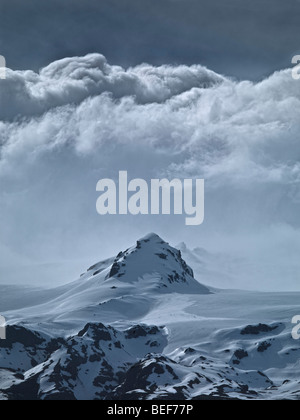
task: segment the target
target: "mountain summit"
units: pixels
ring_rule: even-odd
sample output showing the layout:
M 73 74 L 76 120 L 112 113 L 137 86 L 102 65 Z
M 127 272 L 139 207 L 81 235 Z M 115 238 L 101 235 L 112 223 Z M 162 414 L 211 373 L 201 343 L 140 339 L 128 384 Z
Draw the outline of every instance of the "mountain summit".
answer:
M 182 258 L 181 251 L 172 247 L 153 232 L 137 241 L 136 245 L 119 254 L 112 260 L 101 262 L 91 267 L 84 278 L 101 276 L 105 282 L 114 283 L 115 286 L 125 284 L 138 285 L 139 290 L 153 290 L 167 292 L 209 294 L 209 290 L 195 280 L 193 271 Z

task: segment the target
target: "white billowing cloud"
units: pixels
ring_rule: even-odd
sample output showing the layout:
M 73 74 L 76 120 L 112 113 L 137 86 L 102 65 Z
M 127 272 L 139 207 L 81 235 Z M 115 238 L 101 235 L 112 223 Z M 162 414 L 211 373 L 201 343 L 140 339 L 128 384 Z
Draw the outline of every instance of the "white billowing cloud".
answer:
M 109 65 L 103 55 L 93 54 L 85 57 L 64 59 L 53 63 L 38 73 L 8 71 L 6 82 L 0 80 L 0 174 L 1 220 L 8 221 L 0 229 L 0 233 L 3 243 L 20 253 L 20 247 L 25 247 L 25 254 L 31 256 L 42 249 L 48 255 L 70 257 L 72 251 L 84 248 L 90 253 L 100 234 L 107 238 L 107 232 L 119 232 L 127 245 L 129 232 L 134 236 L 140 232 L 159 230 L 176 243 L 184 239 L 197 245 L 197 240 L 221 251 L 222 243 L 228 250 L 233 233 L 235 244 L 231 249 L 247 249 L 247 238 L 251 232 L 251 248 L 257 248 L 253 235 L 266 251 L 268 241 L 254 234 L 263 226 L 266 237 L 270 234 L 268 261 L 272 260 L 272 247 L 284 248 L 292 239 L 294 251 L 299 224 L 300 140 L 300 83 L 292 79 L 291 70 L 280 71 L 257 84 L 246 81 L 238 82 L 216 74 L 201 66 L 167 66 L 155 67 L 145 64 L 129 69 Z M 175 229 L 156 219 L 139 219 L 139 228 L 135 221 L 100 220 L 95 211 L 95 185 L 100 177 L 115 176 L 122 169 L 128 169 L 132 176 L 146 177 L 154 176 L 204 177 L 206 181 L 206 221 L 199 231 L 185 230 L 180 219 Z M 283 231 L 290 232 L 280 244 L 278 239 Z M 284 267 L 287 263 L 287 253 L 283 251 Z M 73 240 L 80 236 L 80 244 Z
M 258 84 L 231 81 L 200 66 L 154 67 L 146 64 L 126 70 L 120 67 L 109 65 L 103 56 L 95 54 L 80 58 L 70 58 L 53 63 L 38 74 L 31 72 L 9 72 L 7 81 L 1 84 L 0 101 L 2 156 L 34 154 L 46 148 L 57 147 L 66 144 L 80 152 L 94 153 L 96 147 L 104 148 L 106 143 L 121 144 L 135 143 L 142 147 L 154 147 L 169 155 L 170 159 L 180 153 L 182 157 L 171 167 L 196 176 L 201 170 L 208 178 L 231 177 L 235 181 L 262 179 L 278 182 L 296 182 L 299 176 L 297 135 L 299 127 L 300 87 L 291 77 L 290 70 L 279 72 Z
M 161 103 L 174 96 L 189 90 L 194 87 L 207 87 L 223 81 L 222 77 L 200 66 L 182 66 L 174 67 L 164 66 L 157 68 L 147 65 L 143 65 L 126 70 L 120 67 L 109 65 L 104 56 L 97 54 L 92 54 L 85 57 L 64 59 L 53 63 L 43 69 L 37 74 L 31 71 L 21 72 L 9 72 L 6 83 L 1 85 L 0 106 L 0 118 L 10 120 L 17 116 L 31 116 L 40 115 L 56 107 L 72 104 L 78 105 L 88 98 L 98 96 L 106 92 L 111 94 L 113 98 L 117 99 L 133 95 L 137 103 Z

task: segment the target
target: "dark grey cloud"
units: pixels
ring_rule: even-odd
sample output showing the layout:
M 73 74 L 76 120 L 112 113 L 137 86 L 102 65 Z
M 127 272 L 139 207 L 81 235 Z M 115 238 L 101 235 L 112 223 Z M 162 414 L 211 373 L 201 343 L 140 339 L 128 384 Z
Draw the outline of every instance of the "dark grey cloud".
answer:
M 9 67 L 16 69 L 38 69 L 57 59 L 96 52 L 104 54 L 110 62 L 126 66 L 147 62 L 157 65 L 167 63 L 202 64 L 218 72 L 242 78 L 259 79 L 279 68 L 289 67 L 293 55 L 300 52 L 300 36 L 299 32 L 300 4 L 297 0 L 194 0 L 28 0 L 0 0 L 0 53 L 6 56 Z

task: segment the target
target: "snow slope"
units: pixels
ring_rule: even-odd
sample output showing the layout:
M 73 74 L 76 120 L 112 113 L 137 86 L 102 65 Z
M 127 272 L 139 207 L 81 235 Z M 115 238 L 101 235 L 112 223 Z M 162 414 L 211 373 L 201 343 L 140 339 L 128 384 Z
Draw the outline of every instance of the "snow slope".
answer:
M 298 399 L 300 395 L 300 343 L 292 339 L 291 318 L 298 313 L 300 293 L 261 293 L 211 289 L 198 282 L 194 277 L 193 271 L 182 258 L 181 252 L 172 247 L 155 234 L 150 234 L 138 241 L 134 246 L 112 258 L 95 264 L 75 282 L 43 293 L 34 290 L 31 303 L 27 293 L 23 308 L 16 304 L 16 296 L 12 294 L 12 309 L 1 313 L 8 319 L 7 340 L 0 341 L 0 394 L 2 399 L 219 399 L 278 399 L 283 398 Z

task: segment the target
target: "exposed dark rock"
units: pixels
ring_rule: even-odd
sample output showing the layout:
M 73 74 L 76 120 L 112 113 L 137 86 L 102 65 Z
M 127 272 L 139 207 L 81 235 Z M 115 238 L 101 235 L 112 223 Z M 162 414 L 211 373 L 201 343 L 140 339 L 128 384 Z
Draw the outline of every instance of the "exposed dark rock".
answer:
M 147 332 L 146 329 L 139 325 L 138 325 L 126 331 L 126 338 L 131 339 L 137 338 L 140 337 L 145 337 L 147 336 Z
M 261 353 L 265 352 L 267 349 L 271 347 L 271 343 L 270 343 L 266 341 L 265 341 L 261 343 L 260 343 L 257 349 L 258 352 Z
M 196 350 L 190 347 L 186 349 L 185 349 L 184 353 L 187 354 L 192 354 L 196 353 Z
M 107 275 L 106 279 L 111 278 L 118 275 L 119 273 L 121 268 L 119 263 L 115 262 L 113 263 L 115 264 L 113 264 L 109 274 Z
M 21 343 L 24 347 L 31 348 L 35 348 L 46 342 L 39 333 L 31 331 L 21 326 L 15 326 L 7 326 L 6 331 L 6 340 L 0 340 L 0 348 L 7 348 L 11 349 L 14 343 Z
M 160 259 L 167 260 L 168 256 L 166 254 L 160 253 L 161 254 L 156 254 Z
M 247 352 L 246 351 L 242 349 L 239 349 L 235 351 L 233 360 L 233 364 L 238 365 L 239 365 L 241 360 L 248 357 L 249 356 Z
M 85 326 L 83 330 L 82 330 L 78 333 L 78 337 L 82 337 L 86 334 L 90 335 L 94 340 L 101 341 L 110 341 L 111 339 L 111 335 L 107 327 L 106 327 L 102 324 L 92 324 L 90 323 Z
M 250 325 L 246 327 L 241 331 L 241 335 L 258 335 L 262 333 L 268 333 L 273 331 L 277 329 L 278 327 L 278 325 L 274 326 L 274 327 L 266 325 L 267 324 L 260 324 L 256 325 Z

